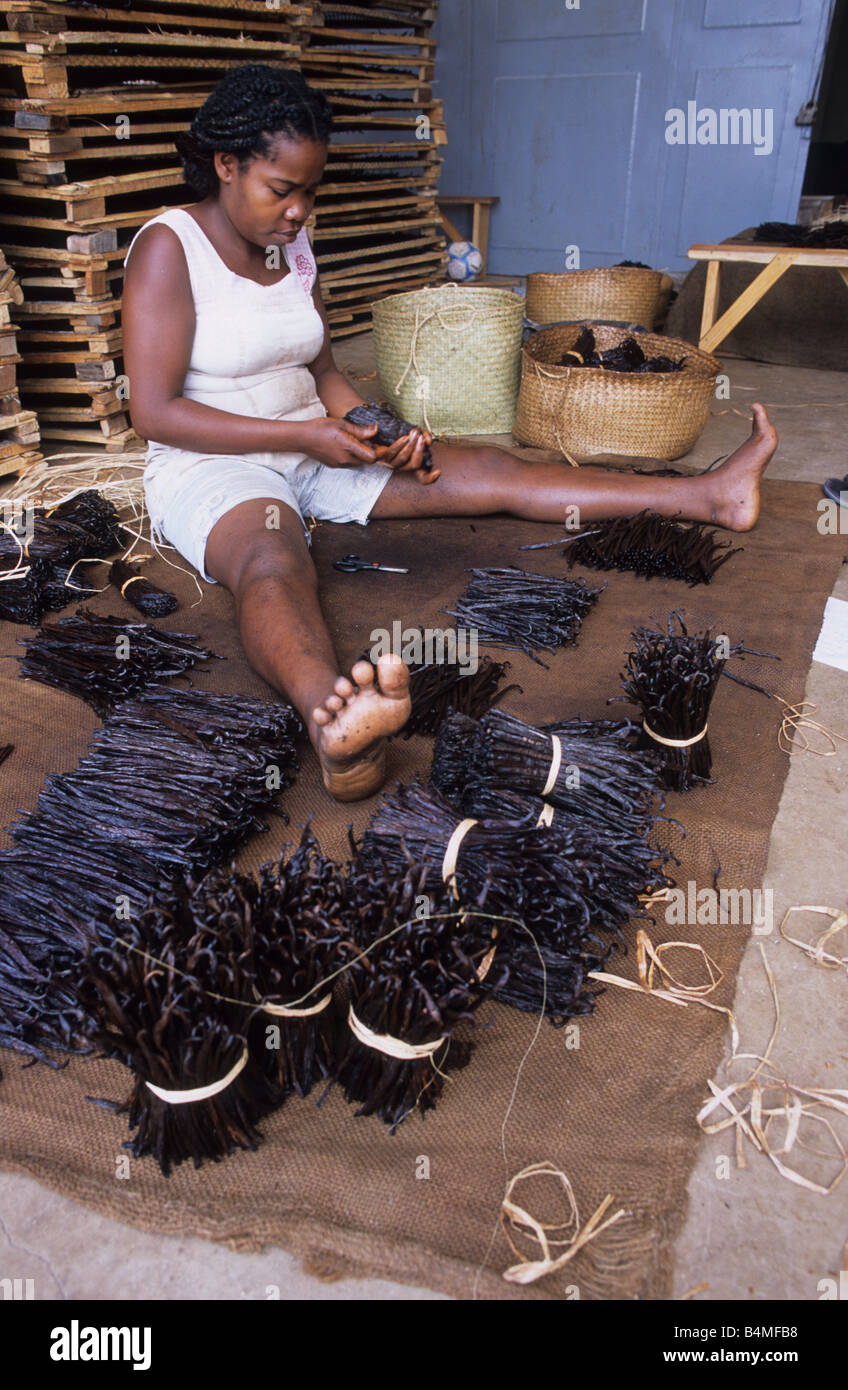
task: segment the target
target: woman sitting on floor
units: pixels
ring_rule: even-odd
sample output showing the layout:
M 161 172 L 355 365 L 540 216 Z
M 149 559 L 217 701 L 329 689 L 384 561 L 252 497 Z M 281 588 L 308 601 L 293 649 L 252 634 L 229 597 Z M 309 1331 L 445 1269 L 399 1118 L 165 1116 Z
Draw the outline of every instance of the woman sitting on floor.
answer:
M 407 668 L 397 655 L 354 664 L 349 676 L 342 674 L 319 604 L 315 569 L 308 553 L 303 514 L 328 522 L 506 513 L 532 521 L 556 522 L 576 503 L 583 521 L 635 513 L 645 508 L 744 532 L 758 520 L 760 478 L 777 444 L 764 408 L 755 404 L 752 436 L 718 469 L 696 477 L 650 477 L 547 462 L 525 462 L 496 447 L 444 444 L 418 428 L 389 448 L 369 445 L 375 427 L 355 427 L 341 418 L 362 399 L 335 366 L 314 260 L 305 228 L 324 171 L 332 120 L 328 101 L 294 70 L 246 64 L 229 72 L 201 107 L 187 136 L 177 137 L 188 183 L 200 198 L 190 209 L 171 209 L 150 219 L 131 241 L 123 299 L 123 330 L 133 426 L 150 442 L 143 484 L 152 524 L 209 582 L 222 582 L 234 595 L 241 640 L 251 665 L 299 709 L 320 759 L 326 787 L 340 800 L 354 800 L 376 792 L 384 777 L 385 737 L 403 727 L 410 710 Z M 426 444 L 432 446 L 432 471 L 421 469 Z

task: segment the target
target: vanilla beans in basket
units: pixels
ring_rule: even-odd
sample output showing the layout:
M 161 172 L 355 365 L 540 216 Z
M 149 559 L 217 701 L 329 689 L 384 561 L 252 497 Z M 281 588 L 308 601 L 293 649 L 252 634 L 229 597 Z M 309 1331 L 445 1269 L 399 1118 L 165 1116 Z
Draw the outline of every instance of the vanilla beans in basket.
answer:
M 719 568 L 733 555 L 742 551 L 740 547 L 733 548 L 730 540 L 717 540 L 717 533 L 702 523 L 680 523 L 647 510 L 635 516 L 614 518 L 594 522 L 582 532 L 567 540 L 564 554 L 570 569 L 576 564 L 595 569 L 630 571 L 648 579 L 655 576 L 685 581 L 690 587 L 711 582 Z
M 622 687 L 629 702 L 639 707 L 642 716 L 643 746 L 652 748 L 660 760 L 660 775 L 665 786 L 680 793 L 710 780 L 711 754 L 708 731 L 710 706 L 727 657 L 744 650 L 741 643 L 732 646 L 715 640 L 710 629 L 700 634 L 690 634 L 679 613 L 675 612 L 669 616 L 665 632 L 645 627 L 638 628 L 631 634 L 637 646 L 626 657 L 627 670 L 622 679 Z
M 175 595 L 154 585 L 134 567 L 121 560 L 117 560 L 110 566 L 109 577 L 110 582 L 128 602 L 146 617 L 156 618 L 166 616 L 178 608 L 178 601 Z
M 603 588 L 590 588 L 583 579 L 571 580 L 525 572 L 516 567 L 471 569 L 472 579 L 458 600 L 456 609 L 447 611 L 466 627 L 476 629 L 479 643 L 523 651 L 541 666 L 546 664 L 533 654 L 539 650 L 552 652 L 563 646 L 575 643 L 586 615 L 597 600 Z
M 459 1025 L 470 1023 L 484 997 L 483 980 L 488 990 L 501 983 L 507 971 L 491 962 L 493 933 L 499 925 L 488 918 L 485 888 L 478 894 L 475 913 L 462 916 L 449 886 L 429 875 L 426 866 L 413 867 L 402 852 L 386 870 L 375 870 L 359 859 L 349 868 L 347 885 L 348 905 L 356 945 L 361 948 L 348 973 L 350 992 L 346 1030 L 335 1075 L 347 1099 L 359 1103 L 357 1115 L 377 1114 L 393 1131 L 416 1108 L 423 1112 L 434 1106 L 442 1090 L 445 1072 L 466 1065 L 471 1051 L 470 1041 L 453 1036 Z M 427 901 L 427 912 L 421 913 L 422 897 Z
M 184 672 L 197 663 L 212 660 L 216 655 L 198 646 L 194 635 L 160 630 L 148 624 L 127 622 L 115 616 L 100 616 L 81 608 L 75 615 L 44 624 L 33 637 L 20 640 L 27 653 L 20 661 L 20 675 L 79 696 L 102 715 L 147 685 Z

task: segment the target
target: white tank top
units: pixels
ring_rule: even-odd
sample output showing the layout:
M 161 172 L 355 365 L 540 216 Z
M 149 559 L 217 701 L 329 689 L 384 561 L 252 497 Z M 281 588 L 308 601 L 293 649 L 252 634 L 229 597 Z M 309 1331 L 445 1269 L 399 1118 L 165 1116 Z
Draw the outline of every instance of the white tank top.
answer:
M 263 285 L 230 271 L 197 221 L 184 209 L 170 209 L 150 219 L 134 236 L 126 252 L 125 263 L 139 234 L 153 224 L 164 223 L 179 236 L 187 263 L 197 323 L 182 395 L 223 411 L 260 418 L 301 420 L 325 416 L 327 411 L 317 396 L 314 378 L 306 366 L 321 350 L 325 329 L 311 294 L 317 270 L 305 227 L 291 245 L 282 245 L 290 273 L 273 285 Z M 263 454 L 260 462 L 286 472 L 306 457 L 301 454 Z M 148 462 L 164 462 L 166 457 L 186 458 L 190 452 L 149 441 Z

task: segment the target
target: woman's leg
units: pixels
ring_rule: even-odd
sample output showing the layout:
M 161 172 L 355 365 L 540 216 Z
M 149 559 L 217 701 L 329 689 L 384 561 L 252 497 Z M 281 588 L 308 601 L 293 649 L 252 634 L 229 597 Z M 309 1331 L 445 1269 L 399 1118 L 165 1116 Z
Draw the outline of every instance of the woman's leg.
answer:
M 581 523 L 616 516 L 628 516 L 648 508 L 663 515 L 714 523 L 740 532 L 752 528 L 759 514 L 759 481 L 777 445 L 777 437 L 763 406 L 756 404 L 751 437 L 716 470 L 689 477 L 654 477 L 589 467 L 574 468 L 564 463 L 523 461 L 504 450 L 488 446 L 432 444 L 433 459 L 442 474 L 434 484 L 423 485 L 409 473 L 397 472 L 389 481 L 372 511 L 373 518 L 504 513 L 534 521 L 565 521 L 568 508 L 578 507 Z
M 385 656 L 377 662 L 377 677 L 370 662 L 356 662 L 349 677 L 343 676 L 320 608 L 316 573 L 304 539 L 301 522 L 293 511 L 272 498 L 240 502 L 214 525 L 207 541 L 206 570 L 234 594 L 241 641 L 251 666 L 295 705 L 304 720 L 321 762 L 325 785 L 338 800 L 356 800 L 375 792 L 384 780 L 385 738 L 405 725 L 410 709 L 408 670 L 399 656 Z M 267 530 L 266 520 L 271 504 L 280 516 L 280 529 Z

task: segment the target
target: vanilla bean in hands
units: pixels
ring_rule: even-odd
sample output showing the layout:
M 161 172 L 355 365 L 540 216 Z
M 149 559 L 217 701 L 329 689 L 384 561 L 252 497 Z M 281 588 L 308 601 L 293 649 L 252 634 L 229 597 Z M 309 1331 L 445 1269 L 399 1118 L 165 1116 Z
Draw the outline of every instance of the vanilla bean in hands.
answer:
M 410 433 L 416 427 L 396 414 L 392 409 L 369 398 L 368 403 L 354 407 L 345 414 L 344 419 L 356 425 L 363 426 L 378 425 L 377 433 L 364 442 L 381 446 L 389 446 Z M 428 445 L 424 447 L 421 468 L 424 473 L 432 470 L 432 456 L 431 449 Z

